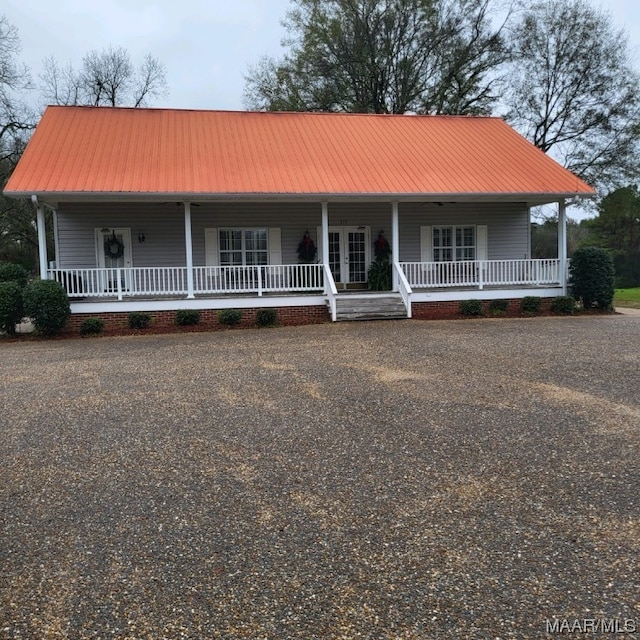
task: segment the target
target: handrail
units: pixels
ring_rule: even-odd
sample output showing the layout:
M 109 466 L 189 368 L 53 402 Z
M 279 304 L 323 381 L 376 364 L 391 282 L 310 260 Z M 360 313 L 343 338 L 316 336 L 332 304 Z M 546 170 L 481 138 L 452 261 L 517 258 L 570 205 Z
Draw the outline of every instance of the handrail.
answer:
M 336 298 L 338 294 L 337 288 L 332 274 L 329 265 L 323 264 L 325 283 L 325 287 L 324 292 L 328 299 L 332 320 L 335 322 L 337 318 L 337 309 Z
M 526 259 L 516 260 L 505 259 L 501 260 L 454 261 L 444 262 L 403 262 L 398 264 L 412 288 L 450 288 L 473 287 L 481 289 L 487 286 L 501 286 L 528 285 L 541 286 L 561 284 L 560 263 L 559 259 Z
M 188 295 L 187 267 L 116 267 L 110 268 L 60 268 L 47 270 L 47 277 L 61 283 L 71 298 L 97 297 L 122 299 L 126 297 L 156 295 Z M 323 266 L 319 264 L 297 264 L 293 265 L 259 265 L 197 266 L 193 268 L 193 292 L 198 295 L 217 294 L 246 294 L 285 293 L 323 291 Z
M 412 289 L 398 261 L 393 261 L 393 268 L 397 273 L 398 290 L 401 296 L 406 309 L 408 318 L 412 318 L 412 301 L 411 303 Z

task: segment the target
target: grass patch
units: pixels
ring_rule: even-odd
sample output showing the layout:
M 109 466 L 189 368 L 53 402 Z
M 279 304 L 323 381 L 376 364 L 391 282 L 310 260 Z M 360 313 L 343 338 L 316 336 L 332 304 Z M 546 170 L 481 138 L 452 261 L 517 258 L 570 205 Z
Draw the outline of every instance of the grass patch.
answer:
M 635 288 L 619 289 L 615 289 L 614 300 L 614 307 L 640 308 L 640 286 Z

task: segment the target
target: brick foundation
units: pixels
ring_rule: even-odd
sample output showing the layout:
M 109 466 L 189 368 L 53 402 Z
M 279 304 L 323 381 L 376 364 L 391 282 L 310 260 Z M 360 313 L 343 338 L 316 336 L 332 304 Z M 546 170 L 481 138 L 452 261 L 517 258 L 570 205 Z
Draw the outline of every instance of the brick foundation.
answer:
M 229 327 L 220 323 L 217 316 L 218 309 L 200 310 L 200 321 L 198 325 L 190 326 L 177 326 L 175 320 L 177 311 L 167 311 L 149 312 L 152 319 L 150 327 L 136 332 L 141 333 L 146 333 L 182 331 L 204 331 L 224 329 Z M 303 325 L 324 323 L 330 321 L 330 315 L 327 306 L 310 306 L 282 307 L 275 309 L 277 313 L 277 324 L 283 326 Z M 86 318 L 101 318 L 104 322 L 104 333 L 121 333 L 130 331 L 128 322 L 129 312 L 104 312 L 95 314 L 87 313 L 72 314 L 63 333 L 72 334 L 78 334 L 83 323 Z M 242 319 L 238 327 L 247 328 L 256 325 L 256 313 L 258 308 L 242 309 Z
M 412 317 L 416 319 L 456 319 L 465 317 L 460 312 L 460 301 L 443 301 L 441 302 L 414 302 L 412 305 Z M 518 317 L 523 315 L 520 310 L 521 298 L 509 299 L 508 309 L 504 315 L 506 317 Z M 537 315 L 544 315 L 549 313 L 552 298 L 543 298 L 541 308 Z M 484 300 L 482 303 L 482 314 L 487 317 L 494 317 L 489 308 L 490 301 Z
M 94 313 L 83 313 L 73 314 L 69 320 L 64 332 L 68 335 L 79 334 L 83 321 L 88 318 L 100 318 L 105 322 L 104 333 L 109 334 L 140 333 L 157 333 L 211 331 L 229 328 L 218 321 L 217 309 L 200 310 L 200 323 L 194 326 L 178 326 L 175 321 L 176 311 L 166 311 L 150 312 L 152 320 L 150 327 L 142 330 L 130 330 L 128 323 L 129 312 Z M 276 308 L 278 326 L 293 326 L 325 323 L 331 320 L 328 308 L 322 305 L 310 306 L 282 307 Z M 414 319 L 429 320 L 456 319 L 465 318 L 460 313 L 460 301 L 445 301 L 441 302 L 413 302 L 412 307 L 412 315 Z M 242 319 L 237 328 L 247 328 L 256 326 L 256 313 L 260 307 L 242 309 Z M 523 315 L 520 310 L 521 299 L 510 299 L 508 309 L 503 317 L 518 317 Z M 547 315 L 552 298 L 544 298 L 538 315 Z M 482 302 L 482 312 L 485 317 L 494 317 L 489 308 L 490 301 L 486 300 Z

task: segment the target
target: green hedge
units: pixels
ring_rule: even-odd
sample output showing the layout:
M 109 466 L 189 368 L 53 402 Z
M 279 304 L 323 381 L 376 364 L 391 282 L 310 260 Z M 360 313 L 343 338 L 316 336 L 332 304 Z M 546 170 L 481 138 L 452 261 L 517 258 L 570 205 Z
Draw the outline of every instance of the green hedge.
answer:
M 21 289 L 25 287 L 27 283 L 29 275 L 27 270 L 22 265 L 8 262 L 0 262 L 0 282 L 7 282 L 14 281 L 18 283 Z
M 550 309 L 553 313 L 566 314 L 571 314 L 575 313 L 576 309 L 576 300 L 571 296 L 558 296 L 553 298 L 551 302 Z
M 238 309 L 222 309 L 217 312 L 217 318 L 220 323 L 229 326 L 234 326 L 240 324 L 242 317 L 242 310 Z
M 573 296 L 582 303 L 583 308 L 589 309 L 595 306 L 601 309 L 611 309 L 615 291 L 615 270 L 612 256 L 607 250 L 597 247 L 584 247 L 576 250 L 571 259 L 569 271 L 570 275 L 570 289 Z
M 533 315 L 539 313 L 541 309 L 542 303 L 542 298 L 537 296 L 526 296 L 521 300 L 520 307 L 521 312 L 526 314 Z
M 89 335 L 97 335 L 103 332 L 105 323 L 102 318 L 94 317 L 84 319 L 80 328 L 80 334 L 84 336 Z
M 146 312 L 131 312 L 128 316 L 128 322 L 129 328 L 134 329 L 144 329 L 148 327 L 151 323 L 152 318 L 150 314 Z
M 482 313 L 482 301 L 474 299 L 466 300 L 460 301 L 459 306 L 459 311 L 461 315 L 468 316 L 480 316 Z
M 24 308 L 24 314 L 31 319 L 37 331 L 46 334 L 56 334 L 65 326 L 70 315 L 70 306 L 68 297 L 66 292 L 60 283 L 50 280 L 32 280 L 25 288 L 23 292 Z
M 15 335 L 15 330 L 16 324 L 22 320 L 24 314 L 22 288 L 17 281 L 7 281 L 5 282 L 0 282 L 0 329 L 11 335 Z
M 194 309 L 182 309 L 177 311 L 175 317 L 175 321 L 178 326 L 191 326 L 199 324 L 201 318 L 201 314 L 200 310 Z

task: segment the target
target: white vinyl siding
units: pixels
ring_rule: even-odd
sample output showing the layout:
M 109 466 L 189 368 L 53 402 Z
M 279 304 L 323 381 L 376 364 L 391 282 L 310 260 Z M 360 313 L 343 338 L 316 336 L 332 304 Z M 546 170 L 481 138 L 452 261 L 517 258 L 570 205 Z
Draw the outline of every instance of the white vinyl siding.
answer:
M 173 202 L 161 203 L 110 203 L 60 204 L 57 217 L 59 249 L 56 259 L 60 268 L 96 268 L 95 228 L 130 228 L 132 236 L 132 262 L 136 267 L 159 266 L 184 266 L 186 262 L 184 232 L 184 209 Z M 523 259 L 529 257 L 529 213 L 525 204 L 501 204 L 445 203 L 441 206 L 431 203 L 399 203 L 400 253 L 395 258 L 403 262 L 433 261 L 431 243 L 424 243 L 423 234 L 431 234 L 432 227 L 476 225 L 476 255 L 478 259 Z M 316 229 L 321 225 L 321 204 L 317 202 L 285 203 L 229 203 L 200 203 L 191 209 L 194 266 L 215 265 L 219 258 L 218 240 L 212 237 L 219 229 L 240 228 L 268 229 L 268 263 L 273 264 L 294 264 L 298 263 L 297 248 L 306 230 L 310 231 L 312 239 L 320 251 L 320 239 Z M 334 226 L 369 227 L 374 238 L 382 229 L 391 244 L 391 203 L 329 203 L 329 225 Z M 145 233 L 145 243 L 138 243 L 139 232 Z M 487 230 L 483 246 L 482 227 Z

